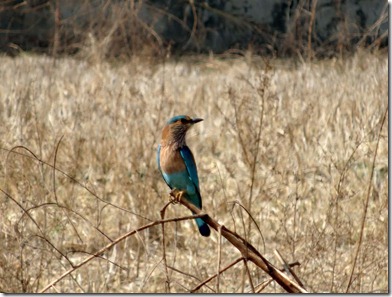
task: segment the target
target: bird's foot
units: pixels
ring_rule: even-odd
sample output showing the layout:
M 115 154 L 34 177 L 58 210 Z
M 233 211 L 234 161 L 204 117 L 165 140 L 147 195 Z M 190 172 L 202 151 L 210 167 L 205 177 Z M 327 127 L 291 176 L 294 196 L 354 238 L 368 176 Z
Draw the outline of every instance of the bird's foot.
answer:
M 175 204 L 176 204 L 180 201 L 182 196 L 184 195 L 185 191 L 182 191 L 177 189 L 173 189 L 170 193 L 170 197 L 169 200 Z

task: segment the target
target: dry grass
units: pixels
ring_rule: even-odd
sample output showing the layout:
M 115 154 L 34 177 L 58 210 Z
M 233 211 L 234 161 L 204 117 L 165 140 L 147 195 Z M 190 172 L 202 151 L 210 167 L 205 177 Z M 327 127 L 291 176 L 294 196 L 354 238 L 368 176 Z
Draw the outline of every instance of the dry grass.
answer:
M 159 212 L 168 199 L 168 190 L 157 170 L 155 156 L 161 128 L 168 118 L 177 114 L 188 114 L 206 119 L 189 134 L 188 141 L 198 164 L 204 209 L 211 216 L 248 239 L 267 259 L 279 265 L 274 253 L 275 248 L 290 262 L 299 261 L 302 266 L 293 268 L 310 292 L 346 292 L 361 231 L 361 224 L 381 121 L 387 105 L 387 56 L 360 52 L 346 60 L 319 61 L 312 64 L 275 60 L 268 63 L 247 55 L 244 59 L 224 60 L 214 58 L 158 64 L 135 59 L 122 65 L 111 65 L 102 61 L 89 62 L 65 58 L 56 60 L 40 56 L 1 57 L 0 106 L 0 188 L 5 194 L 0 195 L 0 292 L 37 292 L 68 269 L 126 232 L 160 218 Z M 167 289 L 165 269 L 162 259 L 161 226 L 155 226 L 126 239 L 56 284 L 49 292 L 163 292 Z M 388 152 L 386 123 L 381 133 L 362 242 L 349 292 L 388 292 Z M 215 231 L 209 239 L 199 236 L 193 221 L 182 221 L 165 226 L 166 250 L 171 292 L 185 292 L 217 272 L 219 240 Z M 245 265 L 238 263 L 219 276 L 220 292 L 247 292 L 251 289 Z M 221 245 L 221 269 L 241 255 L 223 239 Z M 248 262 L 249 273 L 255 286 L 269 278 L 265 273 Z M 190 215 L 182 205 L 169 206 L 166 217 Z M 215 292 L 219 283 L 214 280 L 198 292 Z M 283 292 L 280 287 L 272 283 L 263 292 Z M 245 209 L 252 215 L 252 222 Z

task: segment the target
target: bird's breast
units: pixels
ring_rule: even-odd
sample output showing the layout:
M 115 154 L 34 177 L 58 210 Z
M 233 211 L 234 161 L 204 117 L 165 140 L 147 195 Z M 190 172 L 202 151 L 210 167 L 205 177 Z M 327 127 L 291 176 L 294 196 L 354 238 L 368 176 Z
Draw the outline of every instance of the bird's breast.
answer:
M 169 146 L 162 146 L 160 152 L 160 163 L 161 168 L 164 173 L 169 174 L 185 171 L 186 171 L 186 167 L 181 155 L 179 151 L 178 150 L 174 150 Z

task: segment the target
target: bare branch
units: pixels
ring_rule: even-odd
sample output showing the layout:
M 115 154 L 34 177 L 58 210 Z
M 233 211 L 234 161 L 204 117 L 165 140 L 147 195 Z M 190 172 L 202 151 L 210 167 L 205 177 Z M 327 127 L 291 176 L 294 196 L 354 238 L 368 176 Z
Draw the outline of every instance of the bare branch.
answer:
M 307 291 L 296 283 L 292 281 L 277 268 L 260 254 L 249 242 L 236 233 L 228 229 L 223 225 L 221 225 L 216 221 L 206 214 L 203 216 L 203 220 L 212 228 L 217 231 L 221 228 L 221 234 L 233 245 L 239 250 L 244 258 L 252 262 L 257 266 L 263 270 L 273 278 L 282 288 L 288 292 L 293 293 L 307 293 Z M 185 206 L 195 214 L 202 215 L 202 211 L 181 196 L 179 202 Z M 174 195 L 176 191 L 172 191 L 170 195 Z

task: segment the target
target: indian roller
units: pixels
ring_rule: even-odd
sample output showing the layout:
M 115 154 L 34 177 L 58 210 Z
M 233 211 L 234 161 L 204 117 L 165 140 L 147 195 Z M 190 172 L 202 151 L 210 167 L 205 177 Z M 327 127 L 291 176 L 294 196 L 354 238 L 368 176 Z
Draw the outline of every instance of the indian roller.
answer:
M 161 141 L 157 151 L 157 158 L 158 168 L 161 173 L 163 178 L 166 183 L 172 190 L 176 189 L 182 193 L 183 197 L 200 209 L 202 209 L 202 201 L 200 192 L 197 168 L 193 154 L 187 145 L 185 139 L 187 131 L 195 124 L 204 120 L 200 118 L 194 118 L 184 115 L 178 115 L 168 120 L 162 131 Z M 200 218 L 195 219 L 201 236 L 210 236 L 210 227 Z

